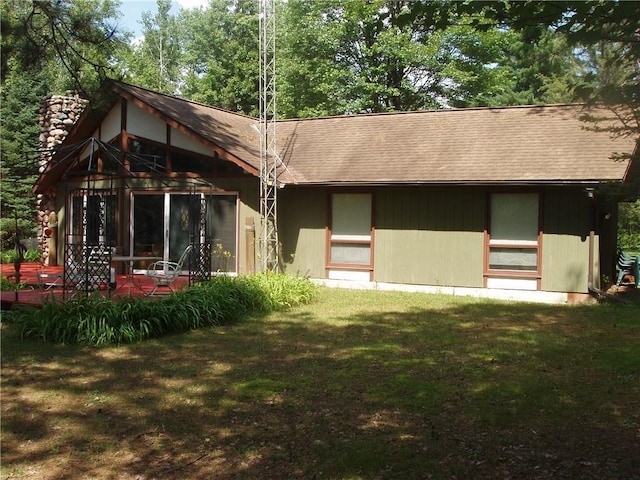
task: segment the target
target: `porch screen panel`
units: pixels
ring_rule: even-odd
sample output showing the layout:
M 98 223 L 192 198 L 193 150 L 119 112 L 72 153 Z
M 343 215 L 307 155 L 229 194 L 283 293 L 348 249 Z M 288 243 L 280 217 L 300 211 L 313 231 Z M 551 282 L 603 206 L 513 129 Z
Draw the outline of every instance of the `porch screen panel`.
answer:
M 115 245 L 116 231 L 115 211 L 116 207 L 116 199 L 115 195 L 74 195 L 71 200 L 71 219 L 70 232 L 73 244 L 82 242 L 91 244 L 104 243 L 111 246 Z
M 71 216 L 71 220 L 70 233 L 73 239 L 72 242 L 75 243 L 79 243 L 83 238 L 84 233 L 83 216 L 84 200 L 84 196 L 73 196 L 71 202 L 72 209 Z
M 196 241 L 195 237 L 199 218 L 199 202 L 194 202 L 190 194 L 170 194 L 169 222 L 169 260 L 176 262 L 182 254 L 191 241 Z
M 207 228 L 209 232 L 212 244 L 212 271 L 235 271 L 236 259 L 237 254 L 236 250 L 237 238 L 237 195 L 209 195 L 207 198 Z
M 86 239 L 88 243 L 105 243 L 112 246 L 115 244 L 116 233 L 115 232 L 115 207 L 116 205 L 115 196 L 111 195 L 101 196 L 103 195 L 93 195 L 87 197 L 87 202 L 86 206 L 87 212 L 87 230 Z

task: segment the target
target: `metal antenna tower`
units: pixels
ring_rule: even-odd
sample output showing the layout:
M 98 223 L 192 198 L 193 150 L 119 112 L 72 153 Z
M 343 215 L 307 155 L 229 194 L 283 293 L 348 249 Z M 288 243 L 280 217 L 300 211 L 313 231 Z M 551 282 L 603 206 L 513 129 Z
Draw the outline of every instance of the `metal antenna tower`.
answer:
M 260 89 L 260 211 L 262 222 L 261 251 L 263 271 L 278 271 L 278 260 L 277 209 L 277 165 L 278 157 L 276 147 L 276 84 L 275 47 L 276 34 L 275 15 L 275 0 L 259 0 L 259 24 Z

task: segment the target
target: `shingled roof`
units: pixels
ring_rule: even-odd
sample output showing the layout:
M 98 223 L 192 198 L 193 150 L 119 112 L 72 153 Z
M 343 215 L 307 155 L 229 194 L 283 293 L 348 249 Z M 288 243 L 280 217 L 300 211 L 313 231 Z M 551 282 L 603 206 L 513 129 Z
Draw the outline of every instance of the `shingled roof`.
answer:
M 481 108 L 344 116 L 309 119 L 282 120 L 277 123 L 277 146 L 283 163 L 279 180 L 282 184 L 317 185 L 452 184 L 595 184 L 608 181 L 625 181 L 631 173 L 631 159 L 613 159 L 614 154 L 637 154 L 636 138 L 612 138 L 608 132 L 591 130 L 580 118 L 586 113 L 582 105 L 553 105 L 492 108 Z M 119 82 L 113 82 L 115 93 L 128 99 L 195 139 L 226 152 L 226 157 L 257 176 L 260 164 L 257 119 Z M 71 141 L 94 127 L 77 129 L 67 140 Z
M 557 105 L 496 108 L 481 108 L 367 115 L 285 121 L 278 124 L 278 145 L 282 152 L 281 156 L 297 184 L 476 183 L 588 183 L 624 180 L 628 172 L 629 160 L 612 160 L 613 153 L 632 153 L 635 145 L 634 139 L 612 139 L 609 133 L 590 131 L 580 118 L 585 112 L 581 105 Z

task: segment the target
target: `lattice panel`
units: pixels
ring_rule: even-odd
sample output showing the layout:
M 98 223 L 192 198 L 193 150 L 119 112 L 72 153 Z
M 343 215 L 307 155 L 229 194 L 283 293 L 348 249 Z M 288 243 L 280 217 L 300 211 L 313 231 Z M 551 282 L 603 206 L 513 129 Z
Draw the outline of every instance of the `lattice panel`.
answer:
M 86 244 L 70 243 L 65 246 L 65 261 L 63 275 L 65 289 L 77 292 L 83 292 L 87 293 L 99 290 L 105 290 L 109 289 L 111 280 L 111 266 L 112 248 L 102 244 Z
M 189 284 L 191 285 L 202 282 L 209 281 L 211 278 L 211 245 L 208 241 L 207 243 L 201 243 L 193 244 L 193 248 L 190 254 L 189 263 Z

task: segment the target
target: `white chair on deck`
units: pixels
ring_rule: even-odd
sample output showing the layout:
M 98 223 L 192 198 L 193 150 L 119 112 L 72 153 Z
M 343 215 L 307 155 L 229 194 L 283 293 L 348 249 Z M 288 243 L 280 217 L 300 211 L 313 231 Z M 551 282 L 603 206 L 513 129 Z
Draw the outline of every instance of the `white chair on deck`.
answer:
M 178 278 L 183 269 L 183 266 L 189 255 L 192 249 L 192 245 L 188 245 L 177 262 L 165 261 L 157 261 L 150 265 L 145 275 L 154 280 L 154 287 L 149 294 L 149 296 L 154 295 L 158 288 L 162 286 L 168 287 L 171 292 L 174 292 L 172 285 Z

